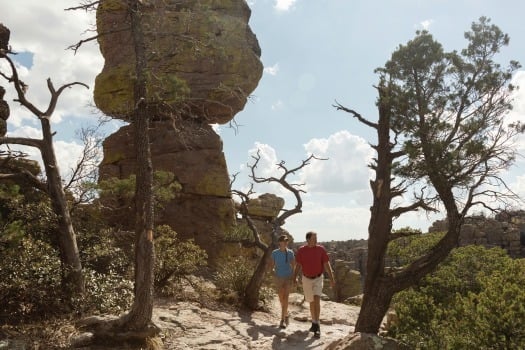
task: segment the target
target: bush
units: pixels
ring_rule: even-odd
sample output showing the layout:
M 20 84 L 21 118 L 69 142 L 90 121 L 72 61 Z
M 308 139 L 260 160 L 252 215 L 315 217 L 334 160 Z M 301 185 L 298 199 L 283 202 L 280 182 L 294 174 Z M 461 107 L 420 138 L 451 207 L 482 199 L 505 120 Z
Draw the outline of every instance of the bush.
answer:
M 20 240 L 16 246 L 1 250 L 2 260 L 0 267 L 0 318 L 13 322 L 17 322 L 36 317 L 45 318 L 63 311 L 64 307 L 61 297 L 61 278 L 60 274 L 61 268 L 60 261 L 57 253 L 49 244 L 26 237 Z
M 394 303 L 398 321 L 389 331 L 390 335 L 408 344 L 414 349 L 510 349 L 525 348 L 525 289 L 525 261 L 511 259 L 504 250 L 497 248 L 489 249 L 479 246 L 469 246 L 455 249 L 436 271 L 423 279 L 420 284 L 395 296 Z
M 74 301 L 75 311 L 83 313 L 106 313 L 119 314 L 130 309 L 133 299 L 133 281 L 124 278 L 119 274 L 111 270 L 107 273 L 100 273 L 90 269 L 83 269 L 85 281 L 86 291 L 84 295 Z
M 129 279 L 133 278 L 133 254 L 119 247 L 114 238 L 114 231 L 105 229 L 96 234 L 88 231 L 79 235 L 79 250 L 84 269 L 91 269 L 101 274 L 118 274 L 125 279 Z
M 166 288 L 170 282 L 178 281 L 183 277 L 194 273 L 198 268 L 206 265 L 207 256 L 206 252 L 191 240 L 178 240 L 176 232 L 166 225 L 158 226 L 156 231 L 155 246 L 156 257 L 155 262 L 155 275 L 154 279 L 156 287 L 160 289 Z
M 217 288 L 226 294 L 233 292 L 240 298 L 244 297 L 245 290 L 254 272 L 254 267 L 252 262 L 246 258 L 241 256 L 242 257 L 237 257 L 230 260 L 226 260 L 219 264 L 215 276 L 215 281 Z

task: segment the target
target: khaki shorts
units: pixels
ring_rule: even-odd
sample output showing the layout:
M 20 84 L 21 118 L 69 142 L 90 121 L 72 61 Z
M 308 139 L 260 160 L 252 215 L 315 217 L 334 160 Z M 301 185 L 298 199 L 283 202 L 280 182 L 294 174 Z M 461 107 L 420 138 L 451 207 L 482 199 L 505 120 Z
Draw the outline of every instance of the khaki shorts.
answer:
M 321 296 L 322 294 L 324 278 L 322 274 L 321 276 L 318 277 L 313 279 L 310 279 L 304 276 L 302 276 L 302 283 L 305 300 L 308 302 L 313 302 L 314 300 L 314 295 Z
M 274 276 L 274 284 L 276 289 L 279 290 L 286 287 L 290 287 L 292 283 L 292 277 L 282 277 Z

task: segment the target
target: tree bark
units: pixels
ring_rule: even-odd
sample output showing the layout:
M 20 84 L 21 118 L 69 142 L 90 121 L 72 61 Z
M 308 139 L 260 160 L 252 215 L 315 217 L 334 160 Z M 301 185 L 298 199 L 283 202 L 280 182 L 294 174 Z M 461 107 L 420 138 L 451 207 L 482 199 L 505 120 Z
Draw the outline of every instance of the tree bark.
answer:
M 271 257 L 272 250 L 276 248 L 273 244 L 269 244 L 267 248 L 265 249 L 262 257 L 259 261 L 255 271 L 250 280 L 245 290 L 244 302 L 247 307 L 252 310 L 256 310 L 258 308 L 260 292 L 261 287 L 264 281 L 265 273 L 268 267 Z
M 135 202 L 136 206 L 135 223 L 135 295 L 133 304 L 130 311 L 125 318 L 124 327 L 133 330 L 143 330 L 148 328 L 152 325 L 154 273 L 154 267 L 155 255 L 153 237 L 153 227 L 154 223 L 152 181 L 153 183 L 153 169 L 152 165 L 149 135 L 149 125 L 150 119 L 146 97 L 146 79 L 145 75 L 146 65 L 146 60 L 144 36 L 141 20 L 141 6 L 138 0 L 129 0 L 132 36 L 134 41 L 136 60 L 136 73 L 137 77 L 134 89 L 135 108 L 133 112 L 133 117 L 135 136 L 135 143 L 137 160 Z
M 390 140 L 390 124 L 391 112 L 387 87 L 379 86 L 379 118 L 377 126 L 378 143 L 375 147 L 377 152 L 377 158 L 375 170 L 376 178 L 371 184 L 374 199 L 371 209 L 371 215 L 369 227 L 368 253 L 367 264 L 362 303 L 359 316 L 355 328 L 355 332 L 372 333 L 377 334 L 394 294 L 415 284 L 422 278 L 436 268 L 438 264 L 446 258 L 450 252 L 457 244 L 462 222 L 461 216 L 456 206 L 452 189 L 444 185 L 438 186 L 445 182 L 435 174 L 429 174 L 430 179 L 441 199 L 447 212 L 448 230 L 445 236 L 426 254 L 395 274 L 386 274 L 384 261 L 391 235 L 393 212 L 390 207 L 393 196 L 392 189 L 392 165 L 395 158 Z
M 375 281 L 369 282 L 366 292 L 364 292 L 361 308 L 355 328 L 355 332 L 370 333 L 377 334 L 385 314 L 387 313 L 392 298 L 394 293 L 390 289 L 384 282 L 379 279 Z
M 43 136 L 43 141 L 40 148 L 45 169 L 47 180 L 48 191 L 54 213 L 57 215 L 59 232 L 58 237 L 58 242 L 63 270 L 63 286 L 65 294 L 70 297 L 84 292 L 84 282 L 81 262 L 77 245 L 76 237 L 71 218 L 68 203 L 62 186 L 62 182 L 53 146 L 53 138 L 49 120 L 43 117 L 41 121 Z
M 383 277 L 384 271 L 384 261 L 392 225 L 392 219 L 390 213 L 391 197 L 391 172 L 392 158 L 390 138 L 390 110 L 384 103 L 384 89 L 379 87 L 379 118 L 377 126 L 378 142 L 376 149 L 377 153 L 376 176 L 375 180 L 371 182 L 371 186 L 373 194 L 373 204 L 371 208 L 371 216 L 369 226 L 368 254 L 367 263 L 367 273 L 365 278 L 363 302 L 355 328 L 355 332 L 377 333 L 391 300 L 393 293 L 389 291 L 390 286 L 385 285 Z

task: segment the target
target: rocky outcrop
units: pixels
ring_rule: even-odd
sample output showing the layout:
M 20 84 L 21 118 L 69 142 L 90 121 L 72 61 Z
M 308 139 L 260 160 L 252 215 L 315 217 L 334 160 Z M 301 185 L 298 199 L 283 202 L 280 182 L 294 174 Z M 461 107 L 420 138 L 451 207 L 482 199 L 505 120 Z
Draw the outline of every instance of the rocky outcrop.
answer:
M 4 51 L 2 52 L 4 53 L 10 50 L 9 46 L 10 32 L 10 31 L 7 27 L 2 24 L 4 23 L 0 23 L 0 50 Z
M 251 198 L 246 205 L 248 209 L 248 215 L 252 221 L 262 241 L 266 244 L 271 244 L 272 240 L 272 222 L 280 213 L 284 206 L 284 199 L 273 194 L 265 193 L 256 198 Z M 243 256 L 258 262 L 263 253 L 261 249 L 253 246 L 252 235 L 253 233 L 250 231 L 248 242 L 231 242 L 225 245 L 223 249 L 222 256 L 229 258 L 239 256 Z M 238 213 L 237 218 L 237 228 L 246 226 L 246 230 L 250 230 L 245 221 Z M 279 234 L 287 234 L 289 238 L 289 248 L 292 248 L 293 242 L 293 238 L 286 230 L 281 227 Z M 236 212 L 240 211 L 240 203 L 235 203 Z
M 480 217 L 470 217 L 466 218 L 461 230 L 459 238 L 459 246 L 463 246 L 475 244 L 484 246 L 488 248 L 499 247 L 507 251 L 508 255 L 514 258 L 521 258 L 525 257 L 525 226 L 519 217 L 513 217 L 508 221 L 501 217 L 495 219 Z M 428 232 L 433 232 L 446 231 L 447 227 L 446 220 L 441 220 L 433 223 Z
M 409 348 L 401 344 L 394 339 L 381 337 L 375 334 L 363 333 L 352 333 L 345 337 L 332 343 L 325 348 L 327 350 L 408 350 Z
M 172 122 L 164 121 L 155 121 L 150 130 L 150 137 L 153 142 L 151 146 L 152 162 L 154 170 L 172 172 L 181 186 L 181 192 L 170 202 L 163 204 L 163 209 L 156 214 L 156 224 L 169 224 L 183 239 L 192 238 L 202 247 L 206 249 L 213 260 L 221 233 L 229 229 L 235 223 L 232 199 L 229 194 L 229 179 L 220 138 L 209 125 L 186 121 L 181 122 L 176 129 Z M 126 179 L 135 172 L 135 156 L 133 138 L 133 124 L 121 128 L 104 141 L 104 159 L 100 167 L 100 176 L 102 180 L 112 178 Z M 111 212 L 110 222 L 119 223 L 127 229 L 132 229 L 133 221 L 128 210 Z
M 250 93 L 255 89 L 262 74 L 259 45 L 248 24 L 250 9 L 244 0 L 149 0 L 143 1 L 142 18 L 146 41 L 147 91 L 145 100 L 152 114 L 150 135 L 153 169 L 172 172 L 182 187 L 181 193 L 157 214 L 157 224 L 169 224 L 183 238 L 192 238 L 207 251 L 212 261 L 220 249 L 218 243 L 235 222 L 234 207 L 230 192 L 229 177 L 220 137 L 214 132 L 210 123 L 228 123 L 244 106 Z M 124 179 L 135 172 L 135 155 L 133 139 L 134 125 L 131 119 L 135 78 L 135 57 L 132 43 L 127 5 L 126 0 L 103 0 L 97 9 L 98 40 L 105 62 L 102 72 L 96 77 L 94 97 L 96 105 L 107 115 L 131 122 L 104 141 L 104 158 L 100 166 L 100 181 L 113 177 Z M 133 225 L 132 215 L 121 213 L 114 223 L 121 225 Z
M 345 301 L 349 298 L 357 296 L 362 293 L 362 288 L 361 273 L 353 269 L 351 263 L 341 260 L 336 260 L 334 266 L 335 282 L 336 280 L 335 290 L 331 293 L 334 295 L 330 295 L 331 299 L 337 302 L 341 302 Z
M 263 194 L 256 198 L 250 199 L 247 204 L 248 211 L 248 215 L 252 218 L 257 218 L 261 220 L 271 220 L 277 217 L 284 206 L 284 199 L 273 194 Z
M 251 12 L 245 0 L 146 0 L 142 13 L 147 55 L 148 94 L 146 100 L 173 113 L 213 123 L 226 123 L 245 106 L 248 95 L 255 89 L 262 74 L 262 65 L 259 59 L 261 52 L 256 38 L 248 25 Z M 108 115 L 128 121 L 133 104 L 133 96 L 135 69 L 135 56 L 131 38 L 126 0 L 103 0 L 97 9 L 97 25 L 100 49 L 105 59 L 103 70 L 96 78 L 94 98 L 96 105 Z

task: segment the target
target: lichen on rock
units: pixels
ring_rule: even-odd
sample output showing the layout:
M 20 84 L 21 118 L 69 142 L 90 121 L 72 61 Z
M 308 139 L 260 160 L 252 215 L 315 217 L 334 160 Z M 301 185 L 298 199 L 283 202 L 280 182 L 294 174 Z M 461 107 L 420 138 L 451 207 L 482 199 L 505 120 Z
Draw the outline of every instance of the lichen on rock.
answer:
M 249 26 L 250 9 L 244 0 L 142 0 L 141 16 L 146 45 L 146 101 L 150 114 L 150 134 L 153 169 L 172 172 L 182 187 L 181 193 L 158 213 L 156 223 L 169 225 L 180 234 L 181 238 L 192 238 L 207 251 L 211 261 L 216 254 L 218 240 L 235 222 L 234 207 L 230 192 L 230 180 L 220 138 L 211 127 L 212 123 L 227 123 L 243 108 L 249 95 L 256 87 L 262 75 L 261 52 L 256 38 Z M 134 87 L 136 80 L 135 57 L 126 0 L 102 0 L 97 10 L 97 24 L 99 47 L 106 61 L 102 71 L 95 80 L 94 102 L 107 115 L 130 122 L 104 141 L 104 158 L 100 166 L 100 181 L 114 177 L 124 179 L 134 174 L 136 161 L 134 141 L 134 124 L 131 118 L 134 106 Z M 133 225 L 131 221 L 127 223 L 114 222 L 120 225 Z
M 142 16 L 145 28 L 147 48 L 147 102 L 166 104 L 189 117 L 201 119 L 209 123 L 228 123 L 236 113 L 243 109 L 249 95 L 255 88 L 262 75 L 262 65 L 259 58 L 261 53 L 257 40 L 248 24 L 250 9 L 244 0 L 187 0 L 183 1 L 149 0 Z M 95 87 L 95 103 L 104 113 L 127 121 L 132 105 L 135 58 L 131 38 L 125 0 L 106 0 L 101 2 L 97 12 L 97 21 L 100 49 L 105 59 L 104 69 L 97 77 Z

